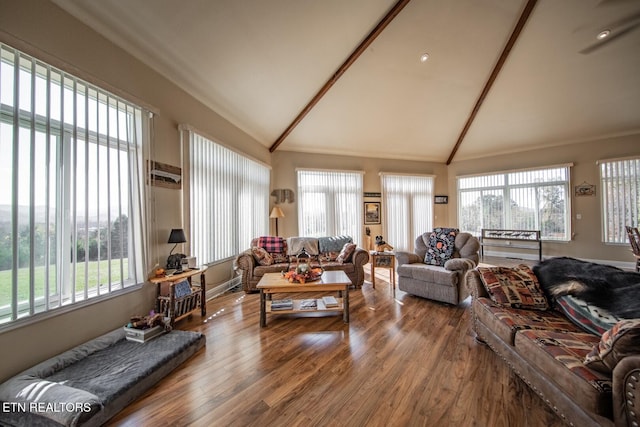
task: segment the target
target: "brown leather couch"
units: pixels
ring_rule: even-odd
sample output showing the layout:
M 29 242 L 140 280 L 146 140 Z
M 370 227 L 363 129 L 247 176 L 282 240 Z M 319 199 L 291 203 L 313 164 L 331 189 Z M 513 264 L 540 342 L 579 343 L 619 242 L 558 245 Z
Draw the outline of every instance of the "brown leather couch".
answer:
M 254 256 L 251 248 L 244 251 L 237 256 L 235 262 L 236 268 L 242 271 L 242 288 L 247 293 L 258 293 L 257 284 L 265 273 L 269 273 L 286 271 L 295 262 L 295 258 L 303 246 L 310 256 L 312 266 L 321 266 L 325 271 L 343 270 L 356 288 L 362 287 L 365 275 L 363 266 L 369 262 L 369 253 L 364 249 L 356 247 L 352 255 L 345 261 L 335 260 L 345 239 L 351 239 L 347 236 L 337 236 L 322 238 L 296 237 L 286 238 L 286 258 L 268 265 L 260 265 Z M 254 238 L 251 243 L 251 247 L 257 247 L 260 238 Z
M 514 309 L 501 307 L 492 303 L 477 270 L 470 270 L 466 276 L 466 285 L 472 297 L 472 324 L 479 341 L 485 343 L 505 361 L 513 371 L 547 403 L 567 424 L 577 426 L 640 426 L 640 354 L 624 357 L 614 368 L 612 374 L 605 374 L 589 368 L 583 362 L 585 349 L 591 348 L 600 342 L 600 337 L 586 332 L 578 327 L 560 312 L 555 310 L 543 311 Z

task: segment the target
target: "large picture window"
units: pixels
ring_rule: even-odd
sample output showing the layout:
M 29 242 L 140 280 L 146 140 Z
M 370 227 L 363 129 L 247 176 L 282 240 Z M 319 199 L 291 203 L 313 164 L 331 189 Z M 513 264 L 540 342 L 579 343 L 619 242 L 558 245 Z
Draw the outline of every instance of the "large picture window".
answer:
M 569 187 L 570 177 L 570 164 L 546 168 L 522 170 L 471 176 L 458 177 L 458 217 L 460 229 L 479 236 L 483 228 L 540 230 L 542 239 L 547 240 L 570 241 L 570 191 Z
M 640 158 L 627 158 L 602 161 L 599 163 L 600 177 L 602 192 L 601 202 L 603 215 L 603 241 L 607 243 L 618 243 L 629 244 L 625 226 L 638 227 L 640 215 Z
M 253 238 L 268 234 L 268 230 L 270 171 L 269 167 L 229 149 L 193 131 L 189 131 L 190 195 L 191 253 L 197 257 L 199 263 L 208 264 L 234 257 L 242 250 L 248 248 Z
M 363 185 L 362 172 L 357 172 L 322 170 L 310 170 L 298 169 L 297 173 L 298 187 L 298 213 L 299 235 L 313 237 L 348 235 L 352 237 L 354 243 L 361 244 L 362 234 L 363 208 Z
M 145 241 L 143 149 L 148 117 L 140 108 L 110 93 L 8 46 L 0 43 L 0 181 L 4 185 L 0 195 L 0 324 L 5 324 L 40 313 L 116 292 L 145 281 L 146 264 Z
M 384 213 L 384 220 L 385 240 L 391 244 L 395 250 L 413 251 L 415 239 L 424 232 L 431 231 L 433 227 L 433 192 L 435 178 L 431 176 L 418 176 L 397 174 L 381 173 L 382 200 Z

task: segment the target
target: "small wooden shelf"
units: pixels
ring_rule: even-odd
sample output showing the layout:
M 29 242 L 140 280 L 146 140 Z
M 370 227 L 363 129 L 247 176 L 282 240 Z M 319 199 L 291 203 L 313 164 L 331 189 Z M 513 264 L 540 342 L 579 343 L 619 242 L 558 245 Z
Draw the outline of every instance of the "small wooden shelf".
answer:
M 156 312 L 160 313 L 169 318 L 172 326 L 178 321 L 184 318 L 191 316 L 193 312 L 200 308 L 201 316 L 204 318 L 206 314 L 206 300 L 205 295 L 206 289 L 205 276 L 206 266 L 198 269 L 191 269 L 174 275 L 151 278 L 150 282 L 156 284 Z M 192 293 L 180 298 L 176 298 L 175 293 L 175 284 L 185 279 L 189 281 Z M 192 283 L 192 277 L 200 274 L 200 283 L 196 285 Z M 168 283 L 168 291 L 164 296 L 162 291 L 163 285 Z

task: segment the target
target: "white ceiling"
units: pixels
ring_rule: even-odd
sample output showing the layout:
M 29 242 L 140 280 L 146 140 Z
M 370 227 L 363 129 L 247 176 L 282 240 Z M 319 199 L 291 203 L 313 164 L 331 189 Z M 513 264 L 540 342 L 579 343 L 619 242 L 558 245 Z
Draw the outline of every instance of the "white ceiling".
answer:
M 54 0 L 54 2 L 183 88 L 205 104 L 269 148 L 394 4 L 396 0 L 99 0 Z M 447 161 L 464 126 L 524 8 L 526 0 L 412 0 L 276 149 L 443 162 Z M 640 132 L 640 0 L 539 0 L 456 154 L 453 161 Z M 596 41 L 595 35 L 605 28 L 631 30 L 587 54 L 579 52 Z M 425 64 L 418 60 L 424 51 L 431 55 Z

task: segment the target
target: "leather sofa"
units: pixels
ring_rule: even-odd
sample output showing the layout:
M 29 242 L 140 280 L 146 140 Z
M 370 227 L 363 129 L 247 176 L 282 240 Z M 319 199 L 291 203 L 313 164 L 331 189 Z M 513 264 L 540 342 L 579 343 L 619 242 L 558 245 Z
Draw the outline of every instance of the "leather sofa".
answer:
M 545 311 L 509 308 L 493 303 L 477 269 L 473 269 L 466 275 L 466 285 L 472 296 L 472 326 L 479 341 L 487 345 L 504 360 L 515 373 L 569 425 L 580 426 L 640 426 L 640 354 L 627 356 L 617 363 L 610 374 L 595 370 L 584 364 L 585 355 L 601 342 L 600 336 L 587 332 L 568 319 L 560 310 L 551 308 Z
M 273 263 L 261 263 L 254 254 L 256 248 L 260 247 L 261 238 L 255 238 L 251 241 L 250 248 L 237 255 L 235 262 L 236 269 L 242 271 L 242 286 L 245 293 L 258 293 L 257 284 L 265 273 L 281 272 L 289 269 L 296 261 L 297 256 L 303 248 L 310 257 L 312 267 L 319 266 L 327 271 L 340 270 L 344 271 L 356 288 L 362 287 L 365 275 L 363 266 L 369 262 L 369 253 L 361 248 L 355 247 L 352 254 L 343 260 L 338 258 L 346 243 L 352 243 L 352 238 L 348 236 L 336 236 L 315 238 L 294 236 L 282 240 L 282 251 L 276 254 L 271 252 Z
M 405 292 L 425 298 L 456 305 L 468 297 L 468 293 L 464 283 L 464 277 L 467 271 L 474 268 L 478 264 L 479 258 L 478 254 L 480 245 L 478 239 L 469 233 L 463 232 L 458 232 L 455 237 L 453 252 L 450 259 L 441 266 L 424 263 L 431 232 L 426 232 L 416 238 L 415 243 L 415 252 L 395 251 L 398 280 L 398 288 Z

